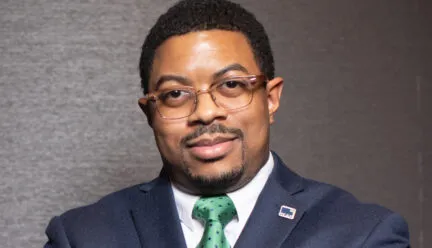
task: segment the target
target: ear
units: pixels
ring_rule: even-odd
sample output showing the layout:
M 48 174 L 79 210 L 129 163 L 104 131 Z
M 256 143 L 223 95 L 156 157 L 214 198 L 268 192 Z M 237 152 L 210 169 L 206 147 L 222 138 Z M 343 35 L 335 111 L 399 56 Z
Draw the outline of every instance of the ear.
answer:
M 149 126 L 152 127 L 152 115 L 150 110 L 149 101 L 145 98 L 140 98 L 138 101 L 139 106 L 146 116 L 147 120 Z
M 275 77 L 275 78 L 267 82 L 267 87 L 266 85 L 267 93 L 268 106 L 269 114 L 269 119 L 271 125 L 274 121 L 274 115 L 278 108 L 279 108 L 281 93 L 282 95 L 283 83 L 283 79 L 280 77 Z

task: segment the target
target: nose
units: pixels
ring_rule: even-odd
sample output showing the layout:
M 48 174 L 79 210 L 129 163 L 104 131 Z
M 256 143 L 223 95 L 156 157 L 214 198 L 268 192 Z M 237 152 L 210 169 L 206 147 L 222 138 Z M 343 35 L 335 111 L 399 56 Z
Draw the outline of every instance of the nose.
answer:
M 216 104 L 216 100 L 214 96 L 209 92 L 206 91 L 202 91 L 197 93 L 196 101 L 195 110 L 188 118 L 189 124 L 194 124 L 198 123 L 207 125 L 210 124 L 216 120 L 223 120 L 227 118 L 227 112 L 224 108 L 220 107 Z

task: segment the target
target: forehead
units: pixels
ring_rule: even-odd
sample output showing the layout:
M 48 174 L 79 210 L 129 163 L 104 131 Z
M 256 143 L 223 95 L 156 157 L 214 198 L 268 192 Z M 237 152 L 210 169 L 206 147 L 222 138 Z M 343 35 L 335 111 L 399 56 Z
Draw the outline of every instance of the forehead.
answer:
M 238 32 L 218 30 L 211 30 L 209 31 L 200 31 L 188 33 L 184 35 L 176 36 L 170 38 L 163 43 L 156 51 L 153 63 L 153 67 L 150 79 L 151 84 L 159 75 L 166 74 L 174 74 L 189 77 L 208 76 L 218 70 L 232 64 L 237 63 L 243 66 L 251 73 L 259 74 L 259 71 L 252 49 L 247 39 L 242 33 Z

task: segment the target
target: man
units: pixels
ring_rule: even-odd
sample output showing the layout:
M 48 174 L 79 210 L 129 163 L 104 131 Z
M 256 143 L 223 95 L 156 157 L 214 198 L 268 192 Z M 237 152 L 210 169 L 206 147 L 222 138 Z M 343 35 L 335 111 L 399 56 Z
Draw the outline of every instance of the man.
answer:
M 267 36 L 262 26 L 253 15 L 238 5 L 224 0 L 186 0 L 178 3 L 161 16 L 146 38 L 142 50 L 140 68 L 144 97 L 138 101 L 153 131 L 163 164 L 161 175 L 155 180 L 114 193 L 91 205 L 73 210 L 52 219 L 46 231 L 49 239 L 45 248 L 134 247 L 286 247 L 409 247 L 407 224 L 400 216 L 379 206 L 360 203 L 350 194 L 334 187 L 302 178 L 289 170 L 277 155 L 269 151 L 269 127 L 279 106 L 283 80 L 274 76 L 273 57 Z

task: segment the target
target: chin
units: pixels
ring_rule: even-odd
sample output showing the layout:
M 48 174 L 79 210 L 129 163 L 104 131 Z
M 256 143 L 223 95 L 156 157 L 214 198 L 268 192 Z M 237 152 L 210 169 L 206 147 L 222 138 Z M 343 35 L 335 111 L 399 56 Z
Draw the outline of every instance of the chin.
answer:
M 216 172 L 209 175 L 209 173 L 193 174 L 187 169 L 186 174 L 191 184 L 202 193 L 207 194 L 219 194 L 226 193 L 235 189 L 237 185 L 241 184 L 241 180 L 244 176 L 244 164 L 235 168 L 231 168 L 230 170 L 222 172 Z

